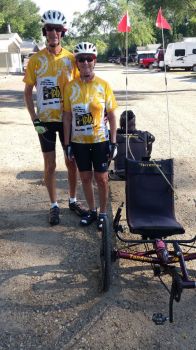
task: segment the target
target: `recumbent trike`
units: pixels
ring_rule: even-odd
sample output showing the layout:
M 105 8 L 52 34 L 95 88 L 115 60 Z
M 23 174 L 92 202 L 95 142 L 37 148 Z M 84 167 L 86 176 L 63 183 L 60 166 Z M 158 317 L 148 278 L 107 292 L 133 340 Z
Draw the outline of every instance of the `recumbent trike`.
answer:
M 173 159 L 157 160 L 146 160 L 146 147 L 145 142 L 139 142 L 138 147 L 139 152 L 137 155 L 137 143 L 135 138 L 129 138 L 129 150 L 134 149 L 134 154 L 139 160 L 131 159 L 131 154 L 125 160 L 125 171 L 124 175 L 126 183 L 125 185 L 126 207 L 126 218 L 130 233 L 139 235 L 141 239 L 128 239 L 124 237 L 124 231 L 120 221 L 124 203 L 120 205 L 113 220 L 113 231 L 106 216 L 103 223 L 100 253 L 102 276 L 102 287 L 104 292 L 109 290 L 111 283 L 112 263 L 119 259 L 125 259 L 148 263 L 151 265 L 155 276 L 161 277 L 166 274 L 171 276 L 172 281 L 171 286 L 169 304 L 169 321 L 173 323 L 173 301 L 179 302 L 183 289 L 190 289 L 196 287 L 196 282 L 189 279 L 186 262 L 196 259 L 196 252 L 190 252 L 190 248 L 195 248 L 196 235 L 193 239 L 188 240 L 180 239 L 170 239 L 169 236 L 177 235 L 181 235 L 185 232 L 180 223 L 176 220 L 174 208 L 173 165 Z M 112 230 L 120 241 L 127 244 L 127 249 L 123 251 L 112 247 Z M 157 324 L 162 324 L 168 319 L 159 313 L 153 315 L 153 321 Z M 140 246 L 145 245 L 145 250 L 141 251 L 135 251 L 136 246 Z M 120 176 L 122 180 L 123 169 L 120 169 Z M 116 166 L 115 172 L 118 176 L 118 170 Z M 110 177 L 113 178 L 114 172 L 113 170 Z M 175 266 L 179 264 L 180 270 Z

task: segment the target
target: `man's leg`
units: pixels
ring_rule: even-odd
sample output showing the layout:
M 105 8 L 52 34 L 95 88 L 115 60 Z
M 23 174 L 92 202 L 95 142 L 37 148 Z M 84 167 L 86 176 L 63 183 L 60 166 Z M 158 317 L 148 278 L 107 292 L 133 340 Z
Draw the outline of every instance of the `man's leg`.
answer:
M 56 160 L 55 151 L 51 151 L 53 152 L 49 152 L 43 153 L 44 161 L 44 178 L 45 184 L 47 188 L 51 203 L 53 203 L 57 201 L 56 186 L 56 175 L 55 177 Z
M 55 167 L 56 169 L 56 158 L 55 151 L 50 151 L 52 152 L 45 152 L 43 153 L 44 161 L 44 178 L 45 184 L 47 188 L 51 203 L 51 205 L 49 217 L 49 222 L 51 225 L 55 225 L 59 224 L 59 213 L 60 211 L 57 203 L 56 184 Z

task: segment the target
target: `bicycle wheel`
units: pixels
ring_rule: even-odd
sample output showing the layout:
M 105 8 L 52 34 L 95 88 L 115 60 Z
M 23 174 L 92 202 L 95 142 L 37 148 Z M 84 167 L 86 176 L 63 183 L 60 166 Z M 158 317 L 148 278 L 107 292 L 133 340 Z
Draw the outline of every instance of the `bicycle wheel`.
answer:
M 172 271 L 172 285 L 170 294 L 169 307 L 169 320 L 171 324 L 173 321 L 173 305 L 174 299 L 176 302 L 180 302 L 181 296 L 183 290 L 182 285 L 182 279 L 181 275 L 177 272 L 175 268 Z
M 104 219 L 102 227 L 102 235 L 100 252 L 102 280 L 102 290 L 105 292 L 109 290 L 111 282 L 111 265 L 112 265 L 111 261 L 111 257 L 112 251 L 111 252 L 112 247 L 111 240 L 111 235 L 109 227 L 109 221 L 107 217 L 104 217 Z

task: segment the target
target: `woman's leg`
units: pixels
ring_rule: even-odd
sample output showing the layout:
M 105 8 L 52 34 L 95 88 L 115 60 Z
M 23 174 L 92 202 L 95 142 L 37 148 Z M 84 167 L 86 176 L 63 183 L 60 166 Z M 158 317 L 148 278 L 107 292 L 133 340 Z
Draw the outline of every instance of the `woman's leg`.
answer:
M 95 210 L 95 201 L 94 197 L 93 182 L 93 172 L 91 171 L 82 171 L 80 172 L 80 176 L 82 183 L 83 189 L 86 200 L 90 210 Z
M 108 172 L 102 172 L 104 173 L 98 172 L 94 172 L 95 180 L 97 184 L 98 188 L 99 199 L 100 205 L 100 213 L 106 213 L 107 207 L 108 195 L 109 191 L 108 180 Z

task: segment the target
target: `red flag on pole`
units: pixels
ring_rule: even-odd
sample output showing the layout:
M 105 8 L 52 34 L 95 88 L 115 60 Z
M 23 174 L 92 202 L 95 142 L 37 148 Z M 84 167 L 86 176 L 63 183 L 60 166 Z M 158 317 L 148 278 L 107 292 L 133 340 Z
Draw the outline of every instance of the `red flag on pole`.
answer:
M 131 27 L 129 18 L 128 11 L 127 11 L 125 15 L 122 18 L 118 25 L 117 30 L 120 32 L 129 32 L 131 31 Z
M 156 27 L 163 29 L 167 29 L 171 30 L 171 26 L 170 25 L 164 17 L 163 18 L 161 7 L 158 12 L 157 18 L 156 21 Z

